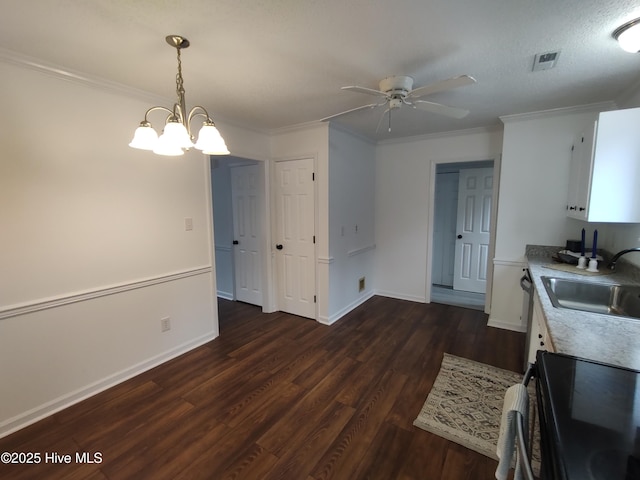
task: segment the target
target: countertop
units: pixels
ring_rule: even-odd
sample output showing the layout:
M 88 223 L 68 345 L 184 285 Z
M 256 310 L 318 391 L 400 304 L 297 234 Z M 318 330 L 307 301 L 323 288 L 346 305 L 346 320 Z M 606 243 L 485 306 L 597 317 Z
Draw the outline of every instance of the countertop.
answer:
M 627 283 L 640 284 L 636 272 L 627 268 L 608 275 L 588 276 L 549 268 L 554 262 L 551 257 L 552 253 L 559 251 L 563 247 L 549 247 L 527 246 L 526 256 L 537 295 L 541 305 L 548 332 L 556 352 L 563 353 L 606 363 L 640 370 L 640 321 L 626 318 L 554 307 L 541 280 L 541 276 L 548 276 L 602 283 Z

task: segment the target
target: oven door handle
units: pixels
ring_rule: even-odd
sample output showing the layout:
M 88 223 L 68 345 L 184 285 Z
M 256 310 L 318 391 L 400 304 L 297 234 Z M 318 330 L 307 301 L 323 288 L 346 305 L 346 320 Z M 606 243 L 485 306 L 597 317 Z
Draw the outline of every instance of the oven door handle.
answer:
M 530 459 L 530 454 L 527 448 L 528 443 L 526 441 L 524 433 L 525 429 L 523 416 L 518 411 L 516 414 L 516 447 L 520 461 L 520 467 L 523 475 L 526 480 L 535 480 L 531 466 Z M 535 366 L 530 363 L 522 381 L 523 385 L 528 386 L 529 381 L 535 374 Z M 532 440 L 533 435 L 530 435 Z

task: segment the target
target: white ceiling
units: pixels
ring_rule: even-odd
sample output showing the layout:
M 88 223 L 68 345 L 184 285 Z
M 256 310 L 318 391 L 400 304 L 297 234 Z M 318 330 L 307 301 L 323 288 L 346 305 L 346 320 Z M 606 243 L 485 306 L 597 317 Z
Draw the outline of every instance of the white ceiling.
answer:
M 429 96 L 430 100 L 472 110 L 466 119 L 456 120 L 404 107 L 394 114 L 391 134 L 384 128 L 376 135 L 376 126 L 384 108 L 360 111 L 334 120 L 370 138 L 382 139 L 487 126 L 499 124 L 499 116 L 617 99 L 640 81 L 640 55 L 623 52 L 610 35 L 619 24 L 640 16 L 638 0 L 154 0 L 3 0 L 0 18 L 0 48 L 75 71 L 140 89 L 171 99 L 175 91 L 176 55 L 163 38 L 170 33 L 187 37 L 192 45 L 181 54 L 188 107 L 201 103 L 214 117 L 252 128 L 270 131 L 312 122 L 335 113 L 370 103 L 375 97 L 341 90 L 342 85 L 357 85 L 377 89 L 379 80 L 390 75 L 411 75 L 416 87 L 464 73 L 477 78 L 477 84 Z M 534 54 L 560 49 L 561 53 L 555 69 L 532 73 Z M 127 119 L 134 126 L 140 121 L 142 117 Z

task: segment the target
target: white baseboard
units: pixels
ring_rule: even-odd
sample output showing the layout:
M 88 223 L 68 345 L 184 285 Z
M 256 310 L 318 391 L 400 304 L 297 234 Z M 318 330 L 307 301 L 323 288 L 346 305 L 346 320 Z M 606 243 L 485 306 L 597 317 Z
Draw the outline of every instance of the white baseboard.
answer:
M 526 326 L 516 325 L 510 322 L 501 321 L 501 320 L 490 317 L 486 326 L 493 327 L 512 331 L 521 332 L 526 332 L 527 329 Z
M 233 292 L 225 292 L 218 290 L 217 293 L 217 297 L 227 300 L 233 301 L 234 299 Z
M 211 332 L 160 354 L 107 377 L 48 402 L 0 423 L 0 439 L 12 433 L 84 400 L 159 365 L 202 345 L 216 338 L 218 334 Z
M 337 321 L 348 313 L 364 303 L 372 297 L 374 296 L 374 292 L 372 291 L 370 292 L 366 292 L 363 296 L 359 298 L 343 309 L 327 318 L 328 317 L 319 317 L 317 322 L 326 325 L 331 325 Z
M 382 291 L 379 290 L 375 292 L 375 295 L 402 300 L 404 300 L 421 303 L 427 303 L 426 298 L 423 296 L 420 297 L 402 294 L 396 292 Z

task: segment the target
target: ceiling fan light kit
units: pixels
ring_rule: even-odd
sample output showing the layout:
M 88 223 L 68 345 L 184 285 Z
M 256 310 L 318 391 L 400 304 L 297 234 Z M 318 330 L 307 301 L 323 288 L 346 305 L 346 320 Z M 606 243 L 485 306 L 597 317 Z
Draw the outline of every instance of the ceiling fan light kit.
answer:
M 619 43 L 622 49 L 630 53 L 636 53 L 640 52 L 640 18 L 637 18 L 622 25 L 615 30 L 612 35 Z
M 178 98 L 172 109 L 160 106 L 151 107 L 145 114 L 144 119 L 134 133 L 134 137 L 129 146 L 136 149 L 150 150 L 159 155 L 172 156 L 184 155 L 184 151 L 194 147 L 209 155 L 226 155 L 230 153 L 225 142 L 206 109 L 201 106 L 195 106 L 187 113 L 186 107 L 184 83 L 182 75 L 181 50 L 191 45 L 187 39 L 178 35 L 169 35 L 165 38 L 169 45 L 176 48 L 178 66 L 176 80 L 176 92 Z M 168 113 L 162 135 L 158 136 L 148 119 L 149 114 L 157 109 Z M 205 117 L 195 145 L 192 141 L 196 138 L 192 133 L 192 122 L 195 117 Z
M 467 110 L 427 101 L 420 98 L 434 93 L 476 83 L 473 77 L 466 75 L 454 77 L 413 89 L 414 79 L 409 76 L 399 75 L 386 77 L 379 82 L 379 90 L 358 86 L 346 86 L 341 89 L 375 96 L 384 97 L 384 101 L 380 103 L 361 106 L 323 118 L 321 121 L 327 121 L 337 117 L 361 110 L 383 106 L 387 106 L 378 124 L 376 131 L 378 131 L 385 116 L 389 114 L 389 122 L 388 131 L 391 132 L 391 111 L 398 109 L 403 105 L 459 119 L 464 117 L 470 112 Z

